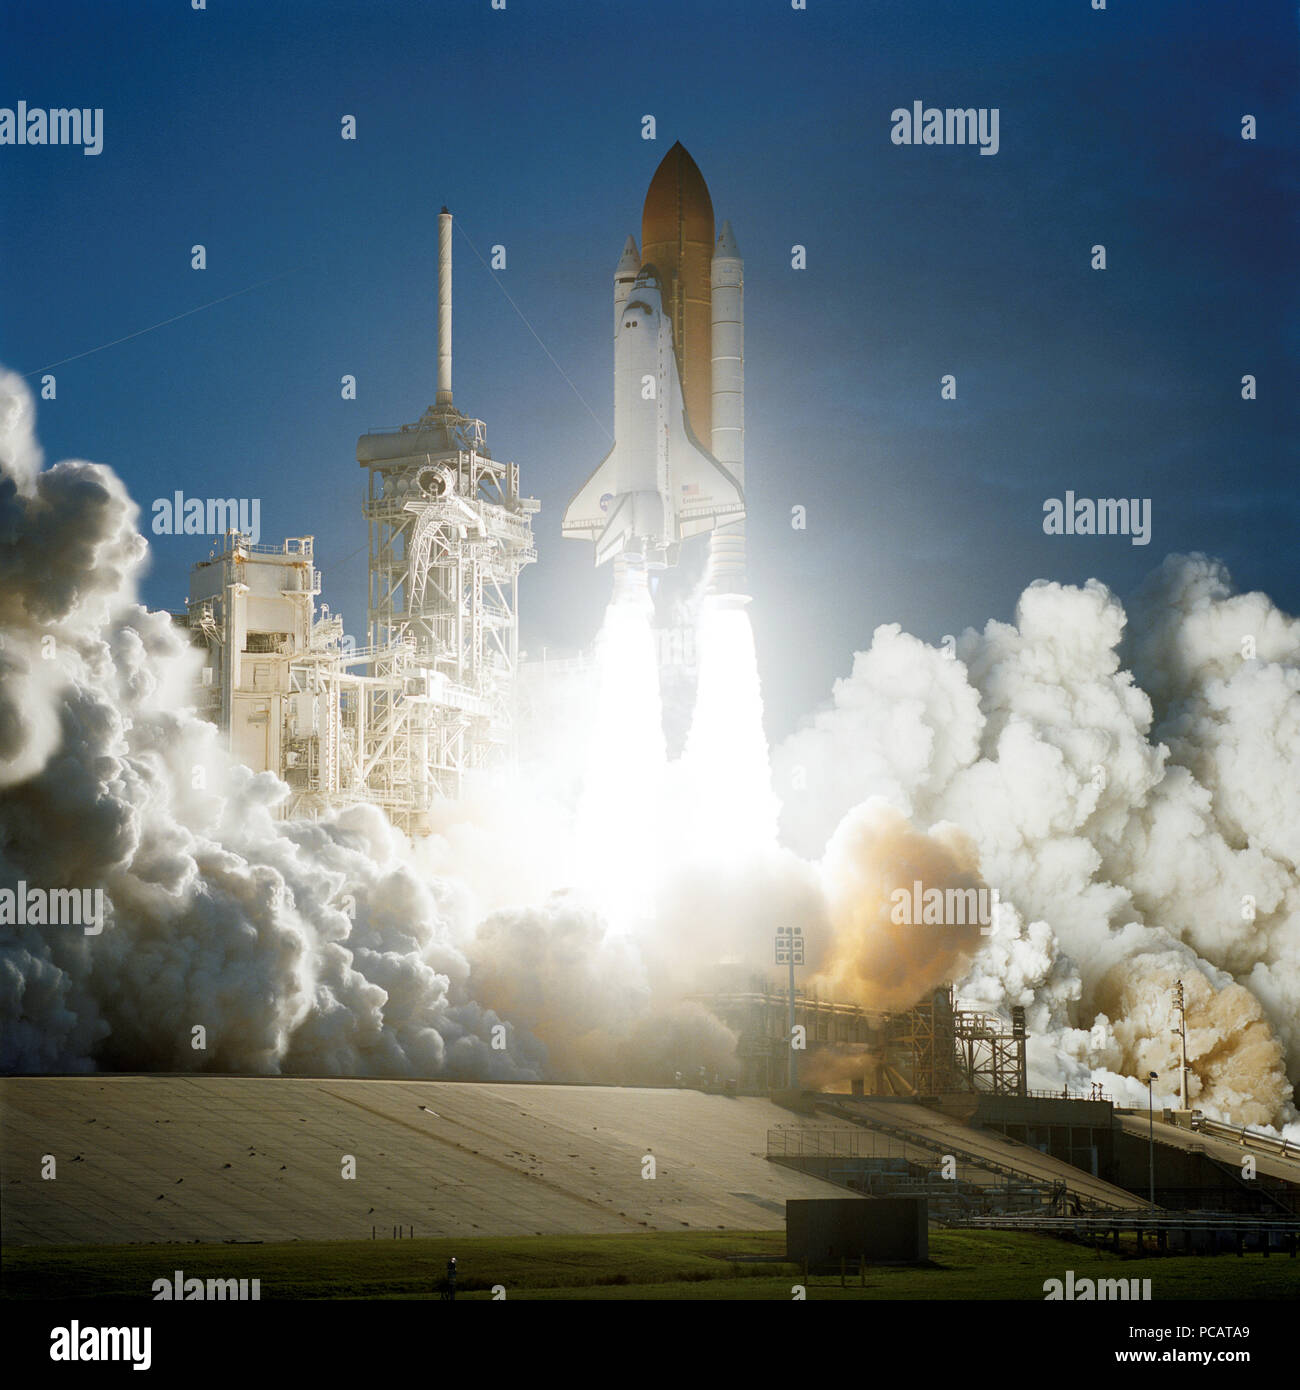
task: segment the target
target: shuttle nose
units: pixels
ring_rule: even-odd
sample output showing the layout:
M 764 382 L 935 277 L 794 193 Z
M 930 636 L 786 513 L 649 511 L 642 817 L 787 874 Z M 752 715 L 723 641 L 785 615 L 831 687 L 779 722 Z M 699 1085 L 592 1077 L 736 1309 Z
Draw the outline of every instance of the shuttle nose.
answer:
M 645 300 L 631 300 L 624 309 L 620 328 L 631 328 L 654 327 L 657 320 L 657 309 Z

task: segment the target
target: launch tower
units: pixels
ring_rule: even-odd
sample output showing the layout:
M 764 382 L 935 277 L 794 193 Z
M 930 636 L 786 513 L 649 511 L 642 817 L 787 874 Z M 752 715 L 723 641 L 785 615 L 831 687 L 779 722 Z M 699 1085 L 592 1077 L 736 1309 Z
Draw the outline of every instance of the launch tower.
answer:
M 368 633 L 370 669 L 361 747 L 367 798 L 385 806 L 394 821 L 413 834 L 427 830 L 429 809 L 437 798 L 460 796 L 465 774 L 502 765 L 512 753 L 512 689 L 518 661 L 517 599 L 519 570 L 536 559 L 530 520 L 540 503 L 519 493 L 519 465 L 494 460 L 487 446 L 485 424 L 454 408 L 451 385 L 451 216 L 444 207 L 439 219 L 439 310 L 437 391 L 434 403 L 417 423 L 368 433 L 358 440 L 357 459 L 370 478 L 364 509 L 369 531 Z

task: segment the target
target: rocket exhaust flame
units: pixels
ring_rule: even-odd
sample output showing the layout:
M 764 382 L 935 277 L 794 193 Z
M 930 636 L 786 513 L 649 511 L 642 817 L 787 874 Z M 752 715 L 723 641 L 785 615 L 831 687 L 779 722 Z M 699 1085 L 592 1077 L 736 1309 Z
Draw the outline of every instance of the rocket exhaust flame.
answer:
M 710 853 L 724 862 L 733 862 L 746 855 L 776 847 L 779 805 L 771 786 L 768 748 L 762 721 L 762 702 L 753 635 L 748 612 L 727 599 L 707 597 L 702 602 L 697 626 L 698 680 L 695 709 L 681 763 L 693 844 L 709 846 Z
M 644 566 L 622 555 L 616 565 L 616 588 L 596 643 L 597 700 L 576 827 L 578 877 L 596 905 L 618 926 L 630 928 L 650 916 L 663 825 L 664 780 L 667 764 L 652 617 L 653 607 Z

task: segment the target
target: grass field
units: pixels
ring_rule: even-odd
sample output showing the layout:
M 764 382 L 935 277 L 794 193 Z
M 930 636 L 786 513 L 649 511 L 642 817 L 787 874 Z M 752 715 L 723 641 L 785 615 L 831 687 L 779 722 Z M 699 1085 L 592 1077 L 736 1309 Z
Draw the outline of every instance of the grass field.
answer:
M 458 1257 L 459 1298 L 493 1298 L 493 1286 L 503 1286 L 508 1299 L 790 1300 L 796 1284 L 805 1285 L 808 1299 L 962 1300 L 1043 1299 L 1043 1282 L 1073 1269 L 1077 1278 L 1151 1278 L 1153 1299 L 1296 1299 L 1300 1294 L 1300 1261 L 1281 1255 L 1139 1258 L 1132 1251 L 1102 1252 L 1037 1234 L 936 1230 L 930 1234 L 930 1263 L 922 1267 L 870 1267 L 863 1288 L 857 1274 L 804 1277 L 796 1265 L 749 1260 L 784 1255 L 784 1234 L 768 1232 L 667 1233 L 462 1240 L 391 1240 L 281 1244 L 6 1248 L 0 1292 L 7 1299 L 153 1298 L 151 1283 L 180 1269 L 186 1277 L 260 1279 L 261 1299 L 436 1299 L 448 1257 Z

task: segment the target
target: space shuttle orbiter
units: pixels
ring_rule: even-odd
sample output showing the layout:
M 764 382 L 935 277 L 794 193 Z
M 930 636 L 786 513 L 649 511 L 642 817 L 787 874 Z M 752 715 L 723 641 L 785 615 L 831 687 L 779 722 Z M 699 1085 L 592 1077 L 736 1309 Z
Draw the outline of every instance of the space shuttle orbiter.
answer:
M 562 519 L 563 536 L 594 541 L 596 565 L 622 555 L 655 569 L 675 565 L 682 540 L 714 530 L 710 564 L 711 586 L 715 592 L 740 592 L 744 583 L 743 402 L 743 275 L 738 250 L 728 225 L 714 246 L 712 203 L 699 170 L 679 143 L 660 164 L 647 195 L 642 223 L 644 260 L 629 236 L 615 274 L 615 444 L 570 503 Z
M 686 413 L 669 320 L 663 310 L 658 275 L 654 266 L 643 266 L 623 308 L 616 341 L 615 390 L 615 445 L 566 509 L 562 524 L 565 537 L 593 539 L 597 565 L 621 553 L 639 556 L 649 569 L 675 565 L 681 540 L 712 529 L 720 519 L 741 520 L 744 514 L 743 494 L 736 478 L 696 440 Z

